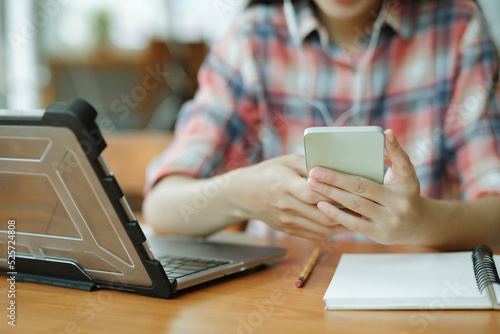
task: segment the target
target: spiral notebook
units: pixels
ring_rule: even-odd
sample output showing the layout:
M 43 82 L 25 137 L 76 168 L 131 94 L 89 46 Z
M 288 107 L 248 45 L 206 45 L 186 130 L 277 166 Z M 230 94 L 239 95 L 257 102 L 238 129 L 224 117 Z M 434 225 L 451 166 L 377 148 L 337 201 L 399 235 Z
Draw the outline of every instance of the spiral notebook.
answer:
M 323 298 L 325 302 L 327 310 L 352 309 L 362 310 L 379 309 L 500 309 L 500 278 L 494 262 L 500 263 L 500 255 L 493 255 L 490 248 L 486 246 L 479 246 L 472 252 L 427 253 L 411 254 L 343 254 L 329 286 Z

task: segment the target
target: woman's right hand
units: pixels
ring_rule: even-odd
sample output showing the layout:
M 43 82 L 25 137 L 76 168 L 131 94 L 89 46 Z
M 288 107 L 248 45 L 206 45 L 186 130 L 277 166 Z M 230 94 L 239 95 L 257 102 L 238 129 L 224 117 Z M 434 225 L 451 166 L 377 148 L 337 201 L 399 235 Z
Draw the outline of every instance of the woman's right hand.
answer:
M 241 210 L 241 214 L 249 218 L 261 220 L 271 227 L 289 234 L 310 239 L 318 240 L 330 238 L 331 236 L 346 233 L 352 233 L 351 231 L 333 221 L 320 212 L 316 205 L 321 201 L 332 201 L 308 188 L 306 181 L 307 172 L 305 166 L 305 158 L 297 154 L 291 154 L 264 161 L 258 164 L 233 171 L 234 192 L 233 205 Z

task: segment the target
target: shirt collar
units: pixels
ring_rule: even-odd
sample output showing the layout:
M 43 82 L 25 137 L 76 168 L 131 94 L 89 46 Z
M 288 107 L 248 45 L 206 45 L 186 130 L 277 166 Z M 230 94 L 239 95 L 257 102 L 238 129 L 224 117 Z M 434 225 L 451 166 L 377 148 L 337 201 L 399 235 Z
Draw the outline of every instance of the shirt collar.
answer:
M 389 2 L 387 6 L 388 12 L 384 22 L 384 24 L 389 26 L 399 35 L 405 40 L 407 40 L 411 38 L 413 34 L 416 9 L 416 1 L 408 0 L 388 0 Z M 295 4 L 295 10 L 297 17 L 299 28 L 299 32 L 302 42 L 306 40 L 308 36 L 315 32 L 319 34 L 320 43 L 325 47 L 328 43 L 328 34 L 325 28 L 321 23 L 316 15 L 314 6 L 310 1 L 302 1 Z
M 306 38 L 314 32 L 317 32 L 319 36 L 322 45 L 328 45 L 328 34 L 325 28 L 321 23 L 315 13 L 315 9 L 310 1 L 302 1 L 295 4 L 295 10 L 299 27 L 299 33 L 303 43 Z

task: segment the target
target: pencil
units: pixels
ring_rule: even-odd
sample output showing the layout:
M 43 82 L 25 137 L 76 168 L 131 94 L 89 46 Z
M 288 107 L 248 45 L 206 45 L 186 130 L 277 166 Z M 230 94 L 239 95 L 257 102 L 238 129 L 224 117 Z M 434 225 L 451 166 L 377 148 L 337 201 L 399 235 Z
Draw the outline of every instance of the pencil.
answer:
M 320 253 L 320 247 L 317 247 L 313 252 L 300 274 L 295 283 L 296 288 L 301 288 L 308 277 L 312 269 L 316 263 L 319 257 Z

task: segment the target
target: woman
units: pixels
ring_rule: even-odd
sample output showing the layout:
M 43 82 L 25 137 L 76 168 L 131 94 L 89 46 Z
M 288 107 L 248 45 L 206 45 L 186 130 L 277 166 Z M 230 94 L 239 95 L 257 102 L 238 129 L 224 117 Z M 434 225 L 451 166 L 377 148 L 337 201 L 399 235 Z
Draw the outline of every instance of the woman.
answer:
M 258 219 L 274 229 L 311 239 L 322 239 L 341 234 L 359 232 L 381 243 L 397 243 L 432 246 L 449 249 L 470 248 L 479 243 L 500 244 L 500 159 L 498 145 L 500 141 L 500 94 L 495 84 L 498 74 L 497 56 L 482 16 L 475 2 L 464 0 L 386 0 L 295 0 L 286 17 L 282 1 L 259 1 L 267 4 L 251 4 L 226 37 L 213 48 L 199 74 L 200 89 L 193 101 L 185 105 L 180 113 L 174 144 L 151 165 L 144 209 L 145 219 L 159 232 L 189 235 L 205 235 L 244 220 Z M 302 134 L 306 127 L 331 125 L 377 125 L 385 129 L 387 170 L 384 186 L 367 180 L 319 168 L 313 169 L 307 182 L 302 147 Z M 349 210 L 339 210 L 332 203 L 344 204 Z

